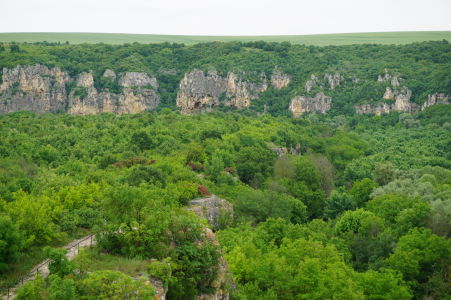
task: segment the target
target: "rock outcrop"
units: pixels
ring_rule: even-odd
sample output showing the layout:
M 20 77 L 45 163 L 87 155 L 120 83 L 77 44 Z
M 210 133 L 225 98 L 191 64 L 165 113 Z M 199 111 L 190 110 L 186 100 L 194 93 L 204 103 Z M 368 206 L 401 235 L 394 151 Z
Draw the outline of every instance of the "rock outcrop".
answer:
M 449 104 L 449 96 L 443 93 L 435 93 L 431 95 L 428 95 L 428 99 L 424 102 L 421 108 L 421 110 L 423 110 L 428 107 L 437 104 Z
M 65 84 L 71 81 L 70 76 L 65 72 L 61 71 L 58 67 L 50 68 L 38 64 L 31 66 L 17 66 L 13 69 L 3 68 L 2 84 L 0 86 L 0 114 L 17 111 L 24 110 L 34 111 L 38 113 L 64 111 L 66 106 L 66 91 Z
M 330 110 L 332 102 L 332 98 L 323 94 L 325 93 L 320 92 L 313 97 L 303 96 L 297 96 L 292 99 L 289 106 L 289 109 L 292 113 L 293 117 L 298 117 L 304 113 L 314 113 L 318 112 L 324 114 L 329 110 Z
M 344 80 L 343 76 L 338 73 L 337 73 L 333 75 L 326 73 L 324 77 L 324 81 L 325 80 L 328 82 L 330 89 L 335 89 L 335 87 L 339 86 L 342 80 Z
M 267 88 L 266 78 L 261 78 L 262 84 L 256 84 L 242 80 L 238 75 L 233 72 L 229 72 L 226 77 L 222 77 L 215 71 L 209 71 L 205 74 L 202 70 L 195 69 L 184 76 L 179 85 L 179 90 L 176 101 L 176 105 L 181 108 L 182 113 L 187 114 L 197 111 L 209 111 L 214 107 L 223 104 L 227 106 L 233 106 L 239 108 L 244 108 L 249 106 L 252 99 L 258 98 L 258 93 L 265 91 Z
M 191 200 L 187 209 L 193 212 L 199 217 L 207 220 L 210 226 L 214 228 L 218 228 L 223 218 L 233 217 L 233 205 L 226 200 L 218 198 L 214 195 L 210 196 L 212 197 L 199 199 Z M 211 287 L 214 288 L 215 292 L 211 294 L 204 294 L 196 296 L 197 300 L 229 300 L 229 295 L 228 291 L 223 289 L 224 286 L 227 286 L 230 281 L 228 269 L 226 262 L 222 256 L 220 258 L 218 271 L 216 279 L 211 283 Z M 209 227 L 204 227 L 204 236 L 208 242 L 219 247 L 219 244 L 213 231 Z
M 316 75 L 312 74 L 311 77 L 311 79 L 306 82 L 305 87 L 306 92 L 309 93 L 313 88 L 314 87 L 318 84 L 318 79 Z
M 107 92 L 98 92 L 94 85 L 94 81 L 91 73 L 83 73 L 78 76 L 76 87 L 69 95 L 68 100 L 68 113 L 76 115 L 80 115 L 97 114 L 103 112 L 109 112 L 117 114 L 132 113 L 138 113 L 145 110 L 155 109 L 159 102 L 159 97 L 154 90 L 158 87 L 155 78 L 150 78 L 146 73 L 127 72 L 119 79 L 118 83 L 122 88 L 122 93 L 118 94 Z M 115 72 L 109 70 L 104 76 L 112 79 L 116 78 Z M 77 88 L 84 88 L 87 93 L 83 96 L 77 95 Z
M 367 103 L 367 104 L 358 105 L 354 107 L 357 114 L 374 114 L 380 116 L 381 114 L 388 113 L 392 110 L 390 104 L 382 102 L 379 102 L 374 105 L 373 105 Z
M 136 72 L 126 72 L 119 80 L 119 85 L 123 87 L 138 87 L 149 86 L 153 88 L 154 89 L 158 89 L 158 85 L 155 77 L 150 78 L 148 74 L 144 73 Z
M 287 75 L 289 74 L 282 73 L 284 72 L 280 69 L 276 67 L 273 72 L 271 76 L 271 82 L 274 87 L 274 88 L 279 89 L 285 88 L 291 81 L 291 76 Z
M 361 114 L 371 114 L 380 115 L 385 113 L 389 113 L 393 111 L 400 112 L 414 113 L 419 111 L 419 106 L 415 103 L 409 101 L 412 95 L 411 90 L 406 87 L 392 91 L 391 87 L 387 87 L 385 92 L 383 98 L 389 100 L 394 100 L 394 103 L 379 102 L 373 105 L 369 104 L 365 104 L 354 106 L 356 113 Z
M 74 81 L 68 74 L 56 67 L 50 68 L 40 65 L 32 66 L 18 66 L 10 70 L 6 68 L 3 69 L 3 82 L 0 88 L 1 97 L 0 106 L 0 114 L 16 111 L 27 110 L 39 113 L 63 111 L 76 115 L 98 114 L 104 112 L 111 112 L 116 114 L 131 113 L 138 113 L 144 110 L 154 109 L 159 103 L 160 98 L 155 91 L 158 87 L 156 79 L 145 73 L 128 72 L 120 76 L 118 83 L 122 88 L 122 92 L 117 94 L 109 91 L 99 91 L 95 88 L 93 74 L 89 72 L 79 74 L 75 81 L 75 86 L 69 93 L 66 91 L 70 83 Z M 106 69 L 103 76 L 115 82 L 117 77 L 113 70 Z
M 233 218 L 233 205 L 229 202 L 223 199 L 218 198 L 214 195 L 210 196 L 212 197 L 190 200 L 188 210 L 192 211 L 201 218 L 206 219 L 210 225 L 214 228 L 218 228 L 221 224 L 224 218 Z

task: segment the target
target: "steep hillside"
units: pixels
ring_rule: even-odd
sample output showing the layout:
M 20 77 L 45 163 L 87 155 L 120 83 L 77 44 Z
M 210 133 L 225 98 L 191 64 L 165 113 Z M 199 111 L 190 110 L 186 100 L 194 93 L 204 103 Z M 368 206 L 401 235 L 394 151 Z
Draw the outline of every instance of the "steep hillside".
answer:
M 381 114 L 393 111 L 414 113 L 437 103 L 447 104 L 451 89 L 451 46 L 448 41 L 418 43 L 399 46 L 391 45 L 360 45 L 319 47 L 259 41 L 255 42 L 206 43 L 188 46 L 181 44 L 128 44 L 117 46 L 103 44 L 65 45 L 44 43 L 36 44 L 5 44 L 0 47 L 0 66 L 2 70 L 0 113 L 22 110 L 31 110 L 37 112 L 50 112 L 63 111 L 73 114 L 94 114 L 102 112 L 131 113 L 165 107 L 179 108 L 184 114 L 215 109 L 226 110 L 234 109 L 276 115 L 298 116 L 303 113 L 354 114 Z

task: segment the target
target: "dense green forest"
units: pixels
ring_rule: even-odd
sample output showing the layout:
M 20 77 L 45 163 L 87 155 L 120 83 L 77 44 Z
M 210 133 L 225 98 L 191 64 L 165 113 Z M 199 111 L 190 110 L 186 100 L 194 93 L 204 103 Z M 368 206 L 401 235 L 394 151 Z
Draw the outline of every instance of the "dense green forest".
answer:
M 355 114 L 355 104 L 380 102 L 390 82 L 377 79 L 386 69 L 413 93 L 410 101 L 420 105 L 433 93 L 451 94 L 451 44 L 445 40 L 400 45 L 373 44 L 323 47 L 264 42 L 216 42 L 188 45 L 174 43 L 110 45 L 106 44 L 0 43 L 0 85 L 4 68 L 41 64 L 48 67 L 57 66 L 74 78 L 83 72 L 92 71 L 96 90 L 118 93 L 125 87 L 103 76 L 107 68 L 118 74 L 136 71 L 157 77 L 156 92 L 161 100 L 155 110 L 135 114 L 107 113 L 79 116 L 62 113 L 11 112 L 0 116 L 0 296 L 17 284 L 34 265 L 48 258 L 50 275 L 25 283 L 16 293 L 17 299 L 150 299 L 156 292 L 148 281 L 158 279 L 167 291 L 167 299 L 190 299 L 215 292 L 217 279 L 224 276 L 220 289 L 227 291 L 231 299 L 450 299 L 451 229 L 451 105 L 435 104 L 415 114 L 392 112 L 379 116 Z M 215 70 L 222 77 L 233 70 L 244 80 L 257 84 L 279 70 L 291 79 L 286 87 L 278 89 L 271 84 L 243 109 L 221 106 L 209 113 L 182 115 L 175 104 L 179 85 L 185 74 L 197 68 L 204 71 Z M 326 91 L 333 98 L 332 109 L 326 114 L 305 114 L 293 119 L 287 105 L 295 95 L 312 95 L 326 89 L 326 74 L 338 75 L 342 83 Z M 211 196 L 229 201 L 233 206 L 233 215 L 223 215 L 214 227 L 188 209 L 191 200 Z M 73 260 L 66 259 L 63 244 L 91 234 L 95 234 L 96 246 L 81 251 Z M 84 98 L 88 91 L 72 80 L 62 84 L 62 90 Z M 3 101 L 26 94 L 16 81 L 4 89 Z M 314 73 L 323 81 L 308 91 L 305 85 Z M 212 226 L 214 239 L 205 229 Z
M 52 258 L 48 279 L 39 278 L 24 285 L 17 294 L 18 299 L 148 299 L 154 292 L 137 273 L 159 277 L 168 288 L 167 299 L 192 299 L 196 295 L 211 292 L 210 282 L 216 278 L 219 258 L 223 254 L 234 283 L 226 287 L 232 299 L 431 299 L 447 299 L 449 295 L 450 238 L 451 232 L 451 156 L 450 152 L 451 106 L 435 105 L 415 115 L 393 113 L 382 116 L 330 116 L 309 115 L 296 119 L 266 115 L 258 116 L 232 112 L 216 112 L 187 116 L 166 108 L 160 111 L 118 116 L 106 113 L 92 116 L 73 116 L 66 114 L 11 113 L 0 117 L 0 267 L 2 288 L 15 283 L 26 269 L 46 257 Z M 202 236 L 203 222 L 183 208 L 190 200 L 203 196 L 206 190 L 234 204 L 234 218 L 215 228 L 221 250 Z M 55 247 L 89 232 L 97 233 L 98 243 L 95 248 L 84 251 L 72 262 L 64 258 L 64 251 Z M 278 156 L 274 148 L 297 149 L 293 154 Z
M 39 63 L 50 67 L 57 66 L 66 71 L 72 76 L 92 70 L 96 87 L 116 90 L 120 87 L 110 86 L 101 76 L 106 69 L 111 69 L 117 73 L 134 71 L 147 73 L 157 78 L 159 85 L 158 93 L 162 96 L 159 108 L 174 107 L 179 83 L 185 73 L 197 68 L 205 71 L 214 69 L 223 75 L 230 71 L 238 72 L 243 79 L 256 83 L 264 76 L 269 79 L 276 66 L 291 77 L 291 82 L 286 89 L 277 90 L 271 87 L 252 103 L 248 110 L 262 113 L 267 106 L 267 112 L 273 115 L 289 115 L 288 106 L 290 100 L 293 96 L 306 93 L 304 86 L 313 73 L 322 78 L 326 73 L 343 75 L 344 80 L 339 87 L 327 91 L 327 95 L 333 98 L 331 114 L 353 114 L 355 104 L 381 101 L 386 85 L 377 83 L 378 75 L 384 74 L 384 69 L 388 69 L 403 78 L 402 84 L 412 90 L 412 101 L 422 105 L 429 94 L 438 93 L 451 94 L 451 44 L 445 40 L 401 45 L 387 45 L 373 44 L 319 47 L 315 46 L 293 45 L 288 42 L 274 43 L 261 41 L 251 42 L 216 42 L 187 45 L 174 43 L 144 44 L 135 43 L 120 45 L 98 44 L 81 44 L 75 45 L 43 42 L 39 43 L 5 43 L 0 46 L 0 67 L 12 68 L 18 65 L 31 65 Z M 316 93 L 318 89 L 313 89 L 310 94 Z

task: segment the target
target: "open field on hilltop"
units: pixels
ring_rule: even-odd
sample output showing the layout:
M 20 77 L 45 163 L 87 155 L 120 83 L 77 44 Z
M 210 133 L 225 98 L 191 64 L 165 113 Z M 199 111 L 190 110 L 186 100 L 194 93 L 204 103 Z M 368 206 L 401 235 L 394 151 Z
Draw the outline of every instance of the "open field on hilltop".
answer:
M 392 44 L 402 44 L 425 41 L 445 39 L 451 41 L 451 31 L 426 31 L 424 32 L 391 32 L 369 33 L 326 34 L 310 35 L 249 36 L 195 36 L 173 35 L 137 34 L 95 33 L 0 33 L 0 42 L 38 42 L 42 41 L 55 42 L 69 42 L 73 44 L 86 43 L 100 43 L 119 44 L 136 42 L 143 43 L 175 42 L 179 43 L 192 44 L 201 42 L 224 41 L 254 41 L 263 40 L 269 42 L 279 42 L 288 41 L 294 44 L 301 44 L 322 46 L 329 45 L 340 45 L 369 43 Z

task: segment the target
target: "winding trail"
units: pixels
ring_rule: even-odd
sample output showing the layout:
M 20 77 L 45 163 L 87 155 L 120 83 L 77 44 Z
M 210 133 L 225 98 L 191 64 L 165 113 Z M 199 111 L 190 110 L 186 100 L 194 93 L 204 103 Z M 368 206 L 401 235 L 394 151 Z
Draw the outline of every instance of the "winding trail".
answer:
M 31 269 L 31 271 L 26 275 L 23 278 L 16 286 L 11 288 L 7 291 L 2 291 L 1 299 L 7 300 L 14 299 L 16 295 L 17 290 L 25 283 L 35 279 L 37 274 L 39 274 L 44 278 L 49 275 L 49 271 L 48 267 L 51 259 L 46 259 Z M 62 247 L 62 248 L 67 249 L 66 257 L 71 261 L 79 252 L 79 248 L 88 247 L 96 244 L 95 236 L 92 234 L 84 237 L 73 241 Z

